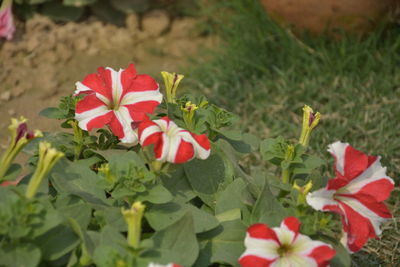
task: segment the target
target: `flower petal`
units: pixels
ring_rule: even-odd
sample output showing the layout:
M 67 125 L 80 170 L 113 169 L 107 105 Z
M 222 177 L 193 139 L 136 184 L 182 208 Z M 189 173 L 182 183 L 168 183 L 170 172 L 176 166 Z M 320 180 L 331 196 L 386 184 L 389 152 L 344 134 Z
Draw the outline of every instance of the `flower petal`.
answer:
M 133 144 L 137 144 L 138 142 L 138 136 L 137 131 L 133 130 L 132 125 L 133 120 L 130 116 L 129 112 L 126 108 L 122 107 L 120 107 L 120 109 L 114 111 L 115 116 L 113 120 L 111 121 L 110 126 L 111 129 L 114 134 L 118 136 L 121 142 L 126 143 Z
M 100 106 L 93 109 L 85 111 L 81 113 L 76 113 L 75 118 L 79 123 L 78 124 L 80 128 L 87 131 L 91 131 L 94 128 L 101 128 L 112 120 L 113 115 L 112 111 L 108 110 L 106 106 Z
M 178 163 L 177 164 L 186 162 L 194 158 L 194 151 L 193 146 L 192 144 L 181 139 L 177 152 L 174 159 L 174 163 Z

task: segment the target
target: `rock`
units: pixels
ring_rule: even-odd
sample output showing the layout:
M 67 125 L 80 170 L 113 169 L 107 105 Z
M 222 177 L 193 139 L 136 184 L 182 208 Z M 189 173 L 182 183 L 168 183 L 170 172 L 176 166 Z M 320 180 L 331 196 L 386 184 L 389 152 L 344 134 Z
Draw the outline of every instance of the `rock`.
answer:
M 143 17 L 143 22 L 142 20 L 143 26 L 143 30 L 147 33 L 152 36 L 159 36 L 168 26 L 169 22 L 169 18 L 168 14 L 164 11 L 160 10 L 155 10 L 148 13 Z
M 128 31 L 132 34 L 132 33 L 136 33 L 139 30 L 138 25 L 138 18 L 136 14 L 129 14 L 126 18 L 126 26 Z
M 74 45 L 75 49 L 79 51 L 83 51 L 88 49 L 89 45 L 89 41 L 87 37 L 83 36 L 78 36 L 74 43 Z
M 7 91 L 0 94 L 0 100 L 3 101 L 9 101 L 11 98 L 11 92 L 9 91 Z

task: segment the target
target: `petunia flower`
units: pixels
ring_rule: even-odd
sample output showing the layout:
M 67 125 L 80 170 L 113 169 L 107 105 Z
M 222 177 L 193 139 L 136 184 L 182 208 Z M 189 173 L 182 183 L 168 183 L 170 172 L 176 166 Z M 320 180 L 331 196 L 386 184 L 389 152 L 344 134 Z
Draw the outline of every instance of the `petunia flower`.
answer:
M 315 241 L 306 236 L 299 233 L 300 223 L 298 219 L 294 217 L 288 217 L 281 223 L 280 227 L 269 228 L 266 224 L 254 224 L 248 228 L 245 240 L 245 245 L 246 249 L 239 259 L 239 263 L 244 267 L 266 267 L 270 266 L 313 267 L 318 267 L 327 266 L 336 253 L 331 246 L 320 241 Z
M 79 123 L 79 127 L 84 130 L 90 131 L 94 128 L 99 128 L 108 125 L 113 133 L 124 143 L 131 143 L 136 144 L 138 140 L 137 132 L 135 131 L 136 125 L 146 118 L 148 113 L 153 113 L 155 109 L 162 101 L 162 95 L 159 91 L 158 83 L 150 76 L 137 74 L 134 64 L 130 64 L 128 68 L 117 71 L 110 68 L 99 67 L 96 73 L 87 75 L 82 82 L 76 82 L 76 88 L 75 95 L 85 95 L 85 97 L 77 103 L 75 118 Z
M 362 248 L 369 238 L 375 238 L 381 234 L 380 224 L 387 219 L 392 217 L 390 212 L 383 202 L 388 198 L 394 187 L 394 183 L 392 179 L 386 175 L 386 168 L 381 166 L 380 157 L 373 156 L 369 156 L 353 148 L 347 143 L 335 142 L 329 146 L 328 151 L 335 157 L 335 166 L 336 178 L 329 180 L 326 187 L 311 193 L 307 194 L 307 203 L 317 210 L 334 212 L 341 215 L 343 227 L 344 235 L 341 241 L 347 247 L 350 252 L 356 252 Z
M 1 6 L 0 7 L 0 38 L 2 37 L 8 40 L 11 40 L 15 31 L 15 27 L 12 14 L 12 1 L 10 0 L 3 0 L 3 2 Z
M 177 264 L 171 263 L 166 265 L 162 265 L 154 263 L 151 263 L 147 266 L 150 267 L 182 267 L 182 266 Z
M 139 136 L 140 144 L 144 147 L 154 143 L 154 152 L 157 160 L 162 162 L 181 163 L 187 162 L 195 157 L 201 159 L 206 159 L 210 154 L 210 142 L 205 134 L 197 135 L 178 127 L 176 124 L 167 117 L 163 117 L 162 119 L 151 121 L 150 120 L 142 122 L 139 126 Z

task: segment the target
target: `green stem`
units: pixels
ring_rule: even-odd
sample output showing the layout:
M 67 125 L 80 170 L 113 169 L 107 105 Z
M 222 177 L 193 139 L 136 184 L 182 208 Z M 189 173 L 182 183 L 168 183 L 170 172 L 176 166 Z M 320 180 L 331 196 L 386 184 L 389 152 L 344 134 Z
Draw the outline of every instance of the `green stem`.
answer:
M 288 184 L 289 183 L 291 174 L 289 169 L 284 169 L 282 172 L 282 181 L 284 184 Z

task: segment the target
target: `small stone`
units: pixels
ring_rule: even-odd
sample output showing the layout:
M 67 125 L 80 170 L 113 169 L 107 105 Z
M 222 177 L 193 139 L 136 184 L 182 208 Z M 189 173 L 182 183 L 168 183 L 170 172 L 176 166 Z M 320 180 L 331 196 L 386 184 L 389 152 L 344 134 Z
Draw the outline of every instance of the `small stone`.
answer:
M 16 114 L 15 110 L 11 109 L 9 111 L 8 109 L 8 113 L 10 116 L 14 116 Z
M 165 11 L 161 10 L 154 10 L 145 15 L 143 19 L 143 28 L 145 32 L 152 36 L 158 36 L 168 27 L 169 21 L 169 17 L 167 13 Z
M 78 40 L 77 38 L 74 43 L 75 49 L 79 50 L 77 51 L 82 51 L 87 50 L 89 46 L 89 42 L 87 38 L 83 36 L 79 37 L 78 36 Z
M 138 18 L 136 14 L 129 14 L 126 18 L 126 25 L 127 29 L 131 34 L 137 32 L 139 30 L 138 25 Z
M 9 101 L 11 98 L 11 92 L 9 91 L 7 91 L 0 94 L 0 100 L 5 101 Z

